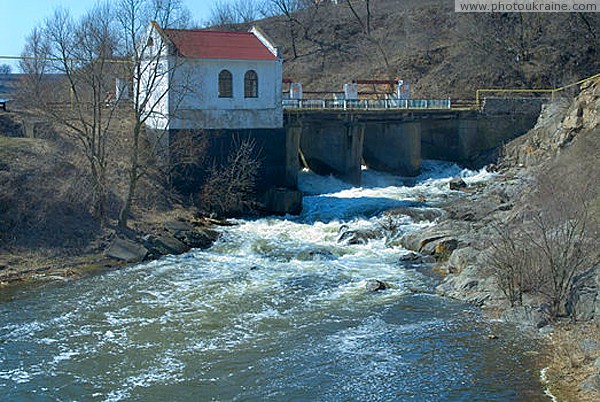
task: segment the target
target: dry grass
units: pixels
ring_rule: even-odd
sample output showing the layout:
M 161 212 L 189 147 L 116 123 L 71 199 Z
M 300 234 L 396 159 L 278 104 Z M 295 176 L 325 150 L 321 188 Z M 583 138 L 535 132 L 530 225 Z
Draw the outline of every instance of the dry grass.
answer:
M 594 368 L 594 363 L 600 356 L 600 328 L 594 324 L 584 324 L 580 323 L 576 325 L 571 324 L 562 326 L 556 329 L 551 338 L 551 346 L 554 353 L 550 357 L 549 369 L 547 374 L 551 391 L 559 400 L 590 402 L 600 400 L 600 392 L 583 392 L 579 390 L 580 385 L 585 379 L 594 374 L 598 374 L 598 369 Z
M 371 3 L 372 18 L 370 35 L 366 33 L 345 2 L 339 4 L 323 3 L 316 12 L 310 10 L 299 13 L 293 26 L 296 37 L 296 58 L 294 54 L 288 20 L 284 16 L 257 22 L 282 50 L 285 60 L 283 75 L 303 84 L 305 90 L 341 91 L 343 84 L 355 79 L 391 79 L 400 78 L 410 81 L 415 97 L 448 97 L 468 99 L 473 97 L 476 87 L 551 87 L 575 81 L 600 71 L 600 42 L 596 38 L 600 33 L 600 16 L 568 14 L 478 15 L 454 12 L 454 2 L 434 0 L 379 0 Z M 366 13 L 363 2 L 353 2 L 364 26 Z

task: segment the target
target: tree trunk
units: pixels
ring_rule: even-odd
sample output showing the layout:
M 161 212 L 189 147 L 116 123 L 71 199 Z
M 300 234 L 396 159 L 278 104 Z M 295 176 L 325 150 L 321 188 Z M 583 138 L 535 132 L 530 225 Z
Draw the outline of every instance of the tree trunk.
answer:
M 139 139 L 141 128 L 140 122 L 134 127 L 133 140 L 133 146 L 131 150 L 131 164 L 130 166 L 128 187 L 126 197 L 123 205 L 119 213 L 118 222 L 118 227 L 127 228 L 129 218 L 139 178 Z

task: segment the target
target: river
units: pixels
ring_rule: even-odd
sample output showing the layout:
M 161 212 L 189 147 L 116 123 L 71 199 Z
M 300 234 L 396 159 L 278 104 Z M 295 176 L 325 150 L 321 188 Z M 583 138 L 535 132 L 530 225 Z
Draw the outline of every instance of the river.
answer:
M 467 182 L 488 181 L 492 175 L 486 172 L 466 172 L 451 164 L 426 161 L 423 175 L 410 180 L 365 170 L 364 186 L 356 189 L 334 179 L 303 172 L 299 184 L 306 194 L 302 216 L 238 221 L 236 226 L 224 228 L 221 238 L 211 249 L 165 258 L 76 281 L 56 282 L 13 290 L 0 301 L 0 401 L 191 401 L 379 401 L 546 400 L 531 351 L 537 347 L 511 327 L 485 319 L 478 311 L 464 304 L 431 293 L 438 280 L 424 269 L 399 265 L 399 257 L 408 252 L 399 246 L 395 233 L 357 245 L 338 242 L 340 226 L 371 229 L 385 227 L 378 213 L 396 207 L 424 210 L 435 208 L 435 201 L 448 196 L 447 183 L 451 177 L 462 174 Z M 407 216 L 395 218 L 395 228 L 405 233 L 432 222 L 415 222 Z M 387 281 L 391 288 L 377 292 L 366 291 L 367 280 Z

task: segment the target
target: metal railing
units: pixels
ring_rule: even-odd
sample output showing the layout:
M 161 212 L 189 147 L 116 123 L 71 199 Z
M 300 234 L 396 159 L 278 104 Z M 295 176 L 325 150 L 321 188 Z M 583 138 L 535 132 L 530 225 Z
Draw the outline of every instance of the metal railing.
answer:
M 373 100 L 347 100 L 325 99 L 284 99 L 282 102 L 284 109 L 298 109 L 321 110 L 396 110 L 417 109 L 421 110 L 426 109 L 434 110 L 441 109 L 451 109 L 451 99 L 413 99 L 403 100 L 395 99 Z

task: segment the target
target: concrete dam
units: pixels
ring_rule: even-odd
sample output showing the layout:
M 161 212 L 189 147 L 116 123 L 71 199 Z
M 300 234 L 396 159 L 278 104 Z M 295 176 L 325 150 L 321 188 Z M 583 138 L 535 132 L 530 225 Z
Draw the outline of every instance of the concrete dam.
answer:
M 186 148 L 189 141 L 203 143 L 210 160 L 223 163 L 242 139 L 250 139 L 255 143 L 261 166 L 255 186 L 266 213 L 299 213 L 302 207 L 302 196 L 297 187 L 300 168 L 307 167 L 319 175 L 333 175 L 354 185 L 361 185 L 362 164 L 376 170 L 403 176 L 415 176 L 419 174 L 422 159 L 430 159 L 452 161 L 464 166 L 477 168 L 494 161 L 494 153 L 504 143 L 525 133 L 534 126 L 541 110 L 543 99 L 514 99 L 486 98 L 481 108 L 455 108 L 451 107 L 441 108 L 308 108 L 299 107 L 283 109 L 284 127 L 273 129 L 229 129 L 192 131 L 176 130 L 170 134 L 170 148 Z M 184 170 L 173 176 L 174 185 L 185 194 L 191 194 L 201 186 L 207 174 L 200 170 Z
M 289 163 L 304 163 L 314 172 L 324 175 L 331 174 L 353 184 L 361 185 L 361 165 L 377 170 L 405 176 L 419 175 L 421 159 L 434 159 L 452 161 L 471 167 L 480 167 L 490 161 L 491 154 L 506 142 L 525 133 L 535 125 L 544 99 L 486 99 L 481 109 L 385 109 L 371 110 L 353 109 L 339 110 L 317 109 L 286 109 L 284 113 L 286 134 L 291 148 L 286 151 L 294 155 L 296 148 L 301 160 L 290 158 Z M 296 171 L 302 166 L 295 165 L 287 167 L 291 171 Z

